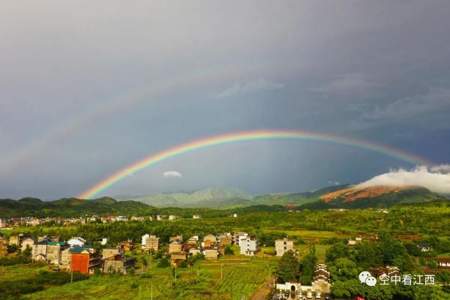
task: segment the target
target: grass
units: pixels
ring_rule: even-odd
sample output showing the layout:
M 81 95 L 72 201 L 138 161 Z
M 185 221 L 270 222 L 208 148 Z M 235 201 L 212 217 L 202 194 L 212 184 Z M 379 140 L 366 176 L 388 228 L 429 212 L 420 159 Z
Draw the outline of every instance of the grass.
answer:
M 46 290 L 24 296 L 25 299 L 63 299 L 67 300 L 76 299 L 156 299 L 197 299 L 201 298 L 214 299 L 236 299 L 249 298 L 271 275 L 276 262 L 275 258 L 251 258 L 240 256 L 221 257 L 218 261 L 200 261 L 193 267 L 184 269 L 179 267 L 176 271 L 176 279 L 170 268 L 158 268 L 152 265 L 145 273 L 132 275 L 96 275 L 87 280 L 59 286 L 50 287 Z

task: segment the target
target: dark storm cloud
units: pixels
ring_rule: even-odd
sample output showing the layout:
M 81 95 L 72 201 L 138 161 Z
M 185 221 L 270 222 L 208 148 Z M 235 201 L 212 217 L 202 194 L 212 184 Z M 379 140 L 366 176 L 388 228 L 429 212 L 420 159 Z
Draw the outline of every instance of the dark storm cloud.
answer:
M 112 172 L 151 153 L 193 139 L 225 132 L 261 128 L 289 128 L 329 132 L 384 142 L 441 163 L 449 162 L 448 151 L 430 151 L 430 138 L 437 149 L 448 149 L 450 125 L 450 38 L 448 34 L 450 6 L 447 1 L 287 1 L 283 2 L 263 1 L 132 1 L 50 1 L 5 2 L 0 13 L 0 66 L 0 132 L 1 138 L 0 185 L 1 197 L 32 195 L 50 198 L 75 194 Z M 177 159 L 135 175 L 112 189 L 111 193 L 128 194 L 186 189 L 215 185 L 237 186 L 255 192 L 304 190 L 324 185 L 330 180 L 342 182 L 359 182 L 395 167 L 412 167 L 387 157 L 336 146 L 324 149 L 323 144 L 267 142 L 262 150 L 260 144 L 205 151 Z M 178 180 L 164 180 L 161 173 L 175 169 L 184 175 Z M 363 164 L 349 167 L 346 160 L 360 154 Z M 228 169 L 228 161 L 233 161 L 239 169 Z

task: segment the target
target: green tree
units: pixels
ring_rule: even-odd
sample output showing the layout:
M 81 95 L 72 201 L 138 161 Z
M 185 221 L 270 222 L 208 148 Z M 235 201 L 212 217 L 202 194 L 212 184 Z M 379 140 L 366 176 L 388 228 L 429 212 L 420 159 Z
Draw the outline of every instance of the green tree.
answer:
M 312 281 L 314 274 L 315 267 L 317 262 L 317 258 L 315 252 L 315 248 L 316 247 L 312 246 L 309 251 L 309 252 L 301 261 L 300 265 L 301 273 L 300 280 L 302 284 L 310 284 Z
M 281 282 L 296 281 L 298 277 L 299 271 L 299 265 L 297 260 L 293 252 L 291 251 L 287 251 L 289 252 L 284 253 L 279 262 L 278 265 L 276 272 L 276 276 L 277 276 L 279 282 Z

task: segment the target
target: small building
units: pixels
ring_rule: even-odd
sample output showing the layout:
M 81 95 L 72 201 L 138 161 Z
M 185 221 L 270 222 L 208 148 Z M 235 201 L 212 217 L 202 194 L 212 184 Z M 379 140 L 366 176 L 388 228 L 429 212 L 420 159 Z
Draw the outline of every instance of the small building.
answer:
M 154 235 L 150 235 L 146 234 L 144 236 L 143 234 L 141 241 L 142 241 L 141 246 L 143 250 L 148 251 L 152 251 L 157 252 L 159 248 L 159 238 Z
M 47 259 L 47 244 L 46 242 L 42 242 L 40 243 L 34 244 L 32 250 L 32 260 L 35 261 L 46 261 Z
M 286 252 L 290 251 L 294 252 L 295 251 L 294 246 L 294 242 L 291 240 L 286 239 L 288 238 L 282 238 L 284 239 L 279 239 L 275 241 L 275 246 L 276 256 L 283 256 Z
M 212 248 L 216 246 L 217 240 L 216 236 L 212 234 L 207 234 L 209 235 L 204 236 L 203 240 L 202 245 L 203 248 L 208 249 Z
M 170 257 L 172 267 L 173 266 L 179 266 L 181 262 L 186 261 L 187 258 L 185 253 L 172 253 Z
M 21 251 L 24 252 L 28 247 L 31 251 L 34 244 L 34 240 L 30 237 L 26 237 L 28 238 L 24 238 L 21 243 Z
M 239 245 L 239 240 L 242 238 L 243 239 L 248 237 L 248 233 L 242 232 L 237 232 L 232 235 L 232 243 L 238 245 Z
M 220 234 L 217 239 L 220 246 L 224 246 L 231 245 L 232 243 L 232 237 L 231 233 L 222 233 L 224 234 Z
M 183 238 L 182 235 L 175 235 L 177 236 L 173 236 L 169 238 L 169 242 L 177 242 L 181 243 L 183 242 Z
M 70 249 L 71 255 L 71 272 L 79 272 L 83 274 L 93 274 L 95 269 L 101 267 L 101 260 L 99 257 L 95 256 L 92 250 L 82 247 L 75 247 Z
M 196 248 L 190 248 L 188 252 L 189 256 L 195 256 L 202 253 L 200 249 Z
M 274 294 L 274 299 L 323 299 L 330 293 L 331 289 L 331 285 L 329 279 L 330 274 L 326 269 L 326 265 L 322 264 L 316 265 L 313 281 L 311 285 L 303 285 L 298 282 L 288 282 L 276 284 L 276 290 Z
M 114 273 L 127 274 L 132 267 L 133 269 L 136 261 L 134 258 L 127 258 L 121 254 L 117 254 L 119 255 L 112 256 L 104 260 L 103 267 L 103 272 L 106 273 Z
M 173 215 L 169 215 L 168 220 L 171 221 L 178 219 L 177 218 L 177 216 Z
M 450 257 L 438 257 L 437 260 L 438 266 L 439 268 L 450 269 Z
M 61 269 L 66 270 L 70 270 L 71 266 L 71 255 L 70 248 L 67 247 L 67 248 L 61 250 L 61 254 L 60 265 Z
M 124 252 L 132 251 L 134 248 L 134 244 L 132 240 L 128 239 L 127 241 L 123 241 L 119 243 L 119 248 Z
M 20 236 L 18 235 L 11 235 L 9 238 L 9 245 L 15 245 L 19 246 L 20 244 Z
M 196 234 L 195 236 L 190 237 L 186 242 L 187 245 L 192 246 L 197 246 L 198 244 L 199 238 Z
M 254 256 L 258 249 L 257 246 L 257 241 L 256 239 L 252 239 L 249 237 L 245 238 L 240 238 L 239 242 L 240 252 L 241 255 L 252 256 Z
M 202 217 L 200 215 L 196 214 L 195 214 L 191 217 L 194 219 L 199 219 Z
M 122 255 L 122 252 L 120 248 L 106 248 L 102 249 L 102 258 L 104 259 L 108 259 L 112 257 L 114 258 L 115 257 L 118 255 Z
M 181 253 L 182 251 L 182 244 L 180 242 L 174 241 L 169 244 L 169 246 L 168 253 L 170 254 L 177 253 Z
M 61 266 L 61 250 L 69 247 L 68 246 L 68 245 L 63 242 L 48 242 L 47 245 L 47 252 L 46 259 L 48 263 L 59 266 L 60 264 Z
M 218 258 L 218 251 L 215 249 L 205 249 L 203 252 L 205 259 L 210 260 L 217 260 Z

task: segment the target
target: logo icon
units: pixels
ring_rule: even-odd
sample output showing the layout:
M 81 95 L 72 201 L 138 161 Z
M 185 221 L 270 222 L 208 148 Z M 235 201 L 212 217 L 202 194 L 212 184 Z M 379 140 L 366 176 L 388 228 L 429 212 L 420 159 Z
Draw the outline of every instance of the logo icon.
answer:
M 371 273 L 367 271 L 364 271 L 359 274 L 359 278 L 360 282 L 365 284 L 371 287 L 375 286 L 377 282 L 377 279 L 371 275 Z

